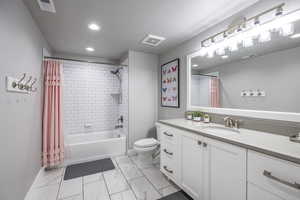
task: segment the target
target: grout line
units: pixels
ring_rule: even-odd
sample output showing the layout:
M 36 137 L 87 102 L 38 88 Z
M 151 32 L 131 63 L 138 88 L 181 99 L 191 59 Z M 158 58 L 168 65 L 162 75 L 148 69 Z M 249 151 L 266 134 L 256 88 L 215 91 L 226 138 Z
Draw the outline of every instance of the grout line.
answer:
M 140 170 L 142 174 L 143 174 L 145 178 L 152 186 L 158 193 L 161 197 L 163 197 L 159 191 L 154 185 L 147 177 L 145 173 L 144 174 L 142 167 Z M 143 168 L 146 169 L 152 168 L 150 167 L 148 168 Z M 138 167 L 135 163 L 134 161 L 133 163 Z M 154 164 L 153 166 L 155 168 L 156 168 Z
M 139 199 L 137 195 L 132 188 L 131 184 L 129 182 L 126 178 L 124 174 L 119 165 L 119 164 L 116 160 L 115 158 L 116 164 L 118 168 L 120 168 L 120 171 L 126 181 L 127 185 L 128 183 L 129 188 L 132 192 L 134 195 L 136 199 L 136 200 L 140 200 Z M 128 158 L 132 161 L 127 154 L 126 156 L 128 156 Z M 134 165 L 136 164 L 132 162 Z M 138 178 L 140 178 L 139 176 Z
M 82 183 L 82 199 L 84 200 L 84 176 L 82 176 L 82 181 L 81 179 Z
M 104 181 L 107 192 L 110 200 L 111 200 L 111 196 L 109 192 L 107 183 L 104 176 L 104 173 L 101 173 L 102 178 L 103 176 L 103 181 Z
M 56 200 L 60 199 L 59 198 L 59 194 L 62 186 L 65 173 L 66 168 L 64 168 L 62 174 L 61 179 L 59 185 L 58 192 L 56 196 Z

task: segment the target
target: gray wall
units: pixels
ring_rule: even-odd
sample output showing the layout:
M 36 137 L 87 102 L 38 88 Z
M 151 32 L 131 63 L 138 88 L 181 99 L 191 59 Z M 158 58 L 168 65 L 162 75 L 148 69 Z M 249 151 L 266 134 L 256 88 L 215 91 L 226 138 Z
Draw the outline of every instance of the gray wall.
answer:
M 300 105 L 299 107 L 300 98 L 299 87 L 300 83 L 299 79 L 300 69 L 300 47 L 278 52 L 250 59 L 218 66 L 211 69 L 199 71 L 203 73 L 219 72 L 221 100 L 221 107 L 228 108 L 250 109 L 259 110 L 290 112 L 295 112 L 300 113 Z M 241 97 L 241 91 L 251 89 L 260 89 L 266 91 L 266 97 Z
M 145 53 L 133 51 L 129 51 L 129 105 L 129 148 L 132 148 L 134 142 L 139 139 L 147 137 L 153 137 L 155 133 L 155 123 L 157 119 L 157 76 L 158 56 L 156 55 Z
M 160 106 L 158 109 L 158 119 L 182 118 L 186 109 L 187 84 L 186 79 L 187 75 L 186 56 L 200 49 L 202 40 L 217 32 L 222 30 L 230 24 L 235 19 L 241 16 L 250 17 L 264 10 L 280 3 L 285 2 L 286 6 L 285 8 L 287 11 L 296 9 L 300 7 L 300 1 L 288 0 L 283 1 L 281 0 L 268 0 L 264 1 L 260 1 L 254 5 L 243 11 L 210 28 L 188 41 L 165 53 L 160 56 L 160 65 L 161 65 L 171 60 L 176 58 L 180 58 L 180 108 L 165 108 Z M 268 128 L 261 124 L 256 126 L 261 129 L 265 128 L 271 132 L 277 133 L 283 131 L 286 126 L 298 127 L 298 124 L 281 124 L 268 121 L 267 123 L 272 125 L 267 126 Z M 253 122 L 248 118 L 244 120 L 244 125 L 246 128 L 248 124 L 251 124 L 251 127 L 257 122 L 261 123 L 261 121 L 253 119 Z M 214 115 L 213 119 L 218 122 L 223 122 L 219 119 L 223 116 Z M 160 67 L 159 66 L 158 75 L 159 79 L 159 83 L 158 87 L 160 92 L 160 72 Z M 279 125 L 285 127 L 283 128 L 277 128 L 273 124 Z M 158 102 L 160 102 L 160 93 L 158 91 Z M 292 128 L 293 132 L 296 130 Z
M 0 142 L 1 149 L 0 154 L 1 165 L 0 176 L 0 200 L 19 200 L 23 199 L 41 166 L 41 117 L 42 109 L 41 80 L 42 48 L 47 46 L 47 44 L 27 9 L 21 0 L 0 0 L 0 25 L 1 29 L 0 34 L 0 58 L 1 62 L 0 67 L 0 108 L 1 112 L 0 119 L 0 133 L 1 137 Z M 29 95 L 6 92 L 5 76 L 19 77 L 25 72 L 38 78 L 38 92 Z

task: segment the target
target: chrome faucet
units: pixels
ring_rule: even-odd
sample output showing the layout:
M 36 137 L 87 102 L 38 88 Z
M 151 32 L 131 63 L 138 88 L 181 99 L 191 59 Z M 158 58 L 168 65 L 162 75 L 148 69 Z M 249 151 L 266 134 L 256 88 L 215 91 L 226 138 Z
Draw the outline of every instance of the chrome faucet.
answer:
M 239 129 L 240 125 L 240 121 L 239 120 L 235 120 L 228 116 L 224 118 L 225 126 L 226 127 Z
M 124 119 L 122 115 L 118 118 L 117 123 L 115 126 L 115 129 L 123 128 L 123 123 Z

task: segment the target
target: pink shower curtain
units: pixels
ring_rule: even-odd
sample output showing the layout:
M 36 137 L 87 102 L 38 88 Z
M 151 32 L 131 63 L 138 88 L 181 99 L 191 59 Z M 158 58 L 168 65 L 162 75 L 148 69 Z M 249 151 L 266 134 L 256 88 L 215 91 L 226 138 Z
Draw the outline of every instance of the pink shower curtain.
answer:
M 210 80 L 210 93 L 211 99 L 210 97 L 211 103 L 211 107 L 220 107 L 220 102 L 219 91 L 220 93 L 219 88 L 219 79 L 215 77 L 212 77 Z
M 62 129 L 62 86 L 61 75 L 62 65 L 60 61 L 50 60 L 44 60 L 44 71 L 45 69 L 44 78 L 44 98 L 43 121 L 43 166 L 47 167 L 51 167 L 59 165 L 63 161 L 64 157 L 64 139 Z

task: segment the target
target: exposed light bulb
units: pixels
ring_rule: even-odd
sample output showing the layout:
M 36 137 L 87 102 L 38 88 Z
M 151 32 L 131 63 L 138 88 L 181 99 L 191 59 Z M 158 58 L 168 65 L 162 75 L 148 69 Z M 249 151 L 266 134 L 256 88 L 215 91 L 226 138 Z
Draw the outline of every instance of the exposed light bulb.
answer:
M 199 52 L 199 54 L 202 58 L 203 57 L 207 55 L 207 48 L 206 47 L 202 47 Z
M 228 44 L 228 47 L 231 52 L 233 52 L 238 50 L 238 45 L 236 41 L 232 39 Z
M 253 39 L 250 37 L 246 37 L 245 39 L 244 37 L 243 43 L 243 47 L 245 47 L 245 48 L 253 46 Z
M 223 43 L 220 43 L 218 46 L 217 51 L 216 49 L 216 54 L 221 56 L 222 55 L 226 54 L 225 53 L 225 46 L 224 48 Z
M 280 31 L 280 35 L 285 36 L 289 36 L 293 34 L 294 32 L 294 25 L 291 23 L 287 24 L 285 24 L 281 26 Z
M 260 33 L 259 42 L 267 42 L 271 40 L 271 33 L 268 31 L 263 31 Z
M 230 57 L 228 55 L 224 55 L 223 54 L 222 59 L 226 59 Z
M 210 47 L 207 52 L 207 57 L 209 58 L 213 58 L 215 53 L 214 49 L 211 47 Z

